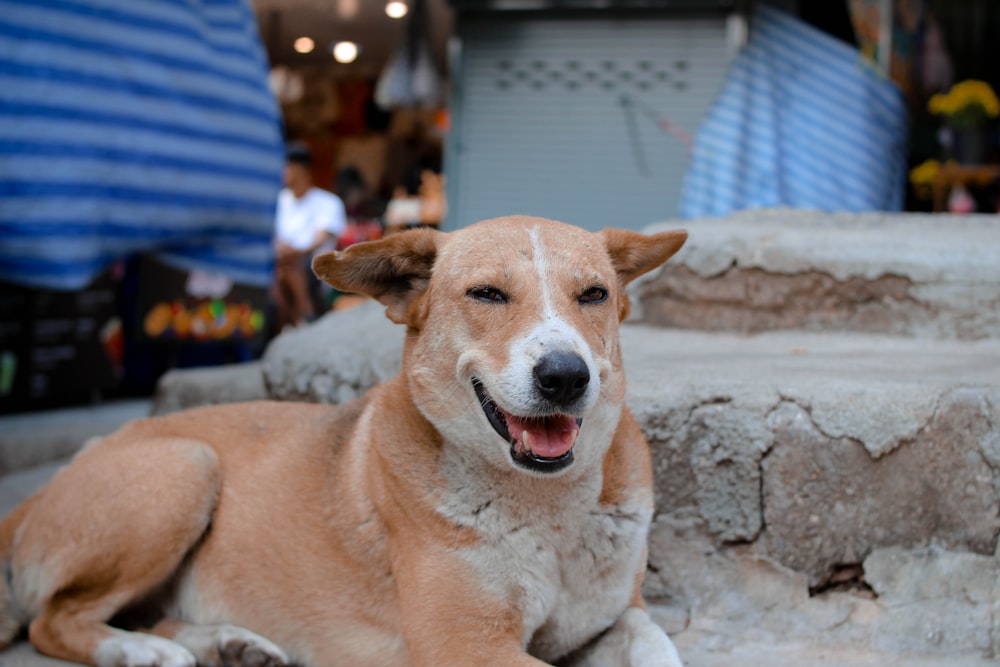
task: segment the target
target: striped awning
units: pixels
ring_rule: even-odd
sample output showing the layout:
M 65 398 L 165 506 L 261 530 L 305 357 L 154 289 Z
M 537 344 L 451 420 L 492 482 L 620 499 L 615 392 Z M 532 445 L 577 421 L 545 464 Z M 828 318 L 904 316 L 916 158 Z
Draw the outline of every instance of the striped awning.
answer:
M 901 92 L 853 48 L 778 9 L 759 5 L 752 18 L 749 41 L 734 61 L 721 92 L 700 127 L 683 186 L 680 215 L 687 218 L 723 216 L 740 209 L 768 207 L 791 207 L 832 211 L 900 211 L 904 198 L 908 118 Z
M 139 251 L 154 251 L 175 265 L 226 274 L 238 282 L 264 286 L 271 280 L 273 215 L 282 166 L 282 143 L 279 110 L 267 83 L 268 67 L 249 0 L 0 0 L 0 280 L 49 289 L 79 289 L 115 260 Z

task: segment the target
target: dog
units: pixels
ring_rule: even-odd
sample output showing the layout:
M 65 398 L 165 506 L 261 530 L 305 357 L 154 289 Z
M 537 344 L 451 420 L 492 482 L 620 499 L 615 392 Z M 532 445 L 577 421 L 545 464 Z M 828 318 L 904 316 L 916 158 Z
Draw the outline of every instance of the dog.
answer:
M 135 421 L 81 450 L 71 463 L 0 523 L 0 560 L 7 570 L 0 588 L 0 646 L 27 627 L 29 640 L 42 654 L 100 667 L 494 665 L 506 667 L 548 664 L 648 667 L 681 667 L 675 646 L 647 612 L 640 591 L 646 565 L 646 541 L 653 508 L 653 481 L 649 445 L 627 408 L 618 330 L 630 307 L 624 285 L 665 262 L 687 239 L 683 230 L 648 235 L 622 230 L 591 231 L 541 218 L 509 217 L 481 222 L 451 233 L 419 228 L 316 257 L 313 271 L 338 290 L 367 295 L 382 303 L 390 320 L 406 327 L 401 373 L 352 402 L 336 406 L 261 401 L 203 408 Z

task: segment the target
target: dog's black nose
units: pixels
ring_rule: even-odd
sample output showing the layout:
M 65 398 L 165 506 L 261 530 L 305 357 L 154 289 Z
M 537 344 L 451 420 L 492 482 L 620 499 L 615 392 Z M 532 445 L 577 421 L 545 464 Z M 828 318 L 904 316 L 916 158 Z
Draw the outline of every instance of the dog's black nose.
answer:
M 540 394 L 555 405 L 562 406 L 569 405 L 581 397 L 586 390 L 590 379 L 590 372 L 585 362 L 578 354 L 570 352 L 552 352 L 543 356 L 534 367 L 535 384 Z

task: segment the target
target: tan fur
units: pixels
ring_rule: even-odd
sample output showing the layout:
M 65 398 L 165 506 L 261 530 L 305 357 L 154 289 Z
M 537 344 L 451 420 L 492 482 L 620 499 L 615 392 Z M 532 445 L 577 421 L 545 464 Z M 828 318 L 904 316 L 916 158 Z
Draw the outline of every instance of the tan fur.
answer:
M 284 665 L 539 665 L 544 661 L 584 665 L 680 666 L 673 647 L 644 611 L 640 590 L 645 564 L 645 536 L 652 510 L 652 473 L 648 446 L 627 409 L 617 328 L 629 309 L 624 284 L 667 260 L 685 241 L 683 231 L 649 236 L 618 230 L 595 234 L 550 221 L 518 217 L 484 222 L 451 234 L 419 229 L 317 258 L 315 271 L 337 288 L 378 298 L 392 320 L 407 326 L 402 373 L 342 407 L 266 402 L 211 407 L 134 422 L 83 451 L 38 494 L 0 523 L 0 561 L 9 564 L 9 586 L 0 591 L 0 646 L 24 623 L 37 650 L 55 657 L 98 665 Z M 512 449 L 490 425 L 471 381 L 476 377 L 503 409 L 538 400 L 530 379 L 538 360 L 553 348 L 571 351 L 593 371 L 585 392 L 565 408 L 582 420 L 571 466 L 555 473 L 529 471 L 512 461 Z M 153 625 L 138 633 L 108 627 L 111 618 L 138 618 L 151 611 Z M 506 302 L 475 298 L 474 287 L 502 289 Z M 595 286 L 607 289 L 607 301 L 585 299 Z

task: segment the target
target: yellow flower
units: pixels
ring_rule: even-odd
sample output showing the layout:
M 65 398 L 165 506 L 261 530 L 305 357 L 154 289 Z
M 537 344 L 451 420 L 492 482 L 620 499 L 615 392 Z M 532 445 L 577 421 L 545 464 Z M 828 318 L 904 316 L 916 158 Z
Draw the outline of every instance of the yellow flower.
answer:
M 932 114 L 944 116 L 948 124 L 954 127 L 976 127 L 985 124 L 988 119 L 1000 116 L 1000 101 L 988 83 L 976 80 L 967 80 L 955 84 L 947 94 L 937 94 L 932 96 L 928 102 L 928 109 Z
M 932 159 L 928 159 L 911 170 L 909 176 L 911 183 L 918 187 L 922 186 L 927 187 L 932 185 L 940 169 L 940 163 L 936 160 Z
M 951 109 L 949 104 L 950 98 L 943 94 L 938 93 L 932 96 L 928 102 L 928 110 L 935 115 L 947 115 L 950 113 Z

